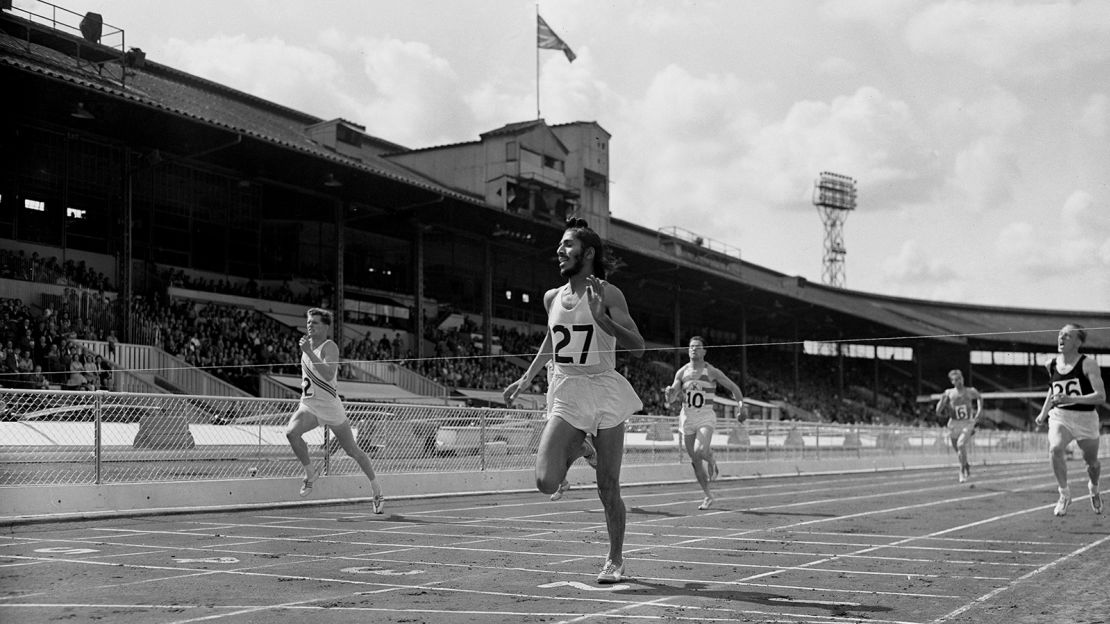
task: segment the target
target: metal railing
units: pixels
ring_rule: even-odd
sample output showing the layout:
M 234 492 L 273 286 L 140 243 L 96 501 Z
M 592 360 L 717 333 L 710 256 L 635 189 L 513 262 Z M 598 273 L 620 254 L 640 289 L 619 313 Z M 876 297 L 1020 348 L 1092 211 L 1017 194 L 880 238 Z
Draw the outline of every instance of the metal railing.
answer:
M 159 377 L 184 393 L 207 396 L 248 397 L 249 393 L 198 368 L 156 347 L 139 344 L 117 343 L 115 353 L 110 355 L 108 342 L 103 341 L 78 339 L 73 341 L 86 349 L 111 361 L 117 368 L 128 371 L 132 371 L 141 377 Z
M 73 391 L 0 390 L 0 487 L 14 486 L 237 479 L 261 476 L 294 477 L 302 473 L 284 435 L 284 427 L 297 405 L 297 400 Z M 381 473 L 502 470 L 534 468 L 535 451 L 546 417 L 539 411 L 349 402 L 347 408 L 357 440 Z M 722 419 L 711 444 L 719 461 L 761 461 L 921 455 L 945 456 L 951 453 L 946 429 Z M 624 465 L 688 463 L 674 417 L 637 416 L 626 423 Z M 1020 453 L 1035 455 L 1045 450 L 1045 434 L 981 430 L 973 439 L 973 456 Z M 324 427 L 305 434 L 315 461 L 331 474 L 356 474 L 361 469 L 339 449 Z

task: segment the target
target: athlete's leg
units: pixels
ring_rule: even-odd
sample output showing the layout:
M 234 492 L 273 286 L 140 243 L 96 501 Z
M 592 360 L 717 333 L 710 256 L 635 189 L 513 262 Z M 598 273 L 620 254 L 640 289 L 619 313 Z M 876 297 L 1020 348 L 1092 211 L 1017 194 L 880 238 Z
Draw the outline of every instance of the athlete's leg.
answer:
M 717 468 L 715 456 L 712 449 L 712 439 L 714 432 L 714 426 L 709 423 L 698 428 L 695 450 L 699 451 L 706 464 L 707 475 L 710 481 L 716 479 Z
M 1097 486 L 1099 484 L 1101 468 L 1099 457 L 1098 458 L 1100 442 L 1099 438 L 1087 438 L 1089 439 L 1077 440 L 1077 443 L 1082 452 L 1084 461 L 1086 462 L 1088 476 L 1091 483 Z
M 302 435 L 318 426 L 317 417 L 310 411 L 303 407 L 299 407 L 290 420 L 285 431 L 287 439 L 295 455 L 305 469 L 306 479 L 309 483 L 315 480 L 315 476 L 307 443 L 303 440 Z
M 1068 428 L 1057 422 L 1050 421 L 1048 434 L 1049 450 L 1052 466 L 1059 488 L 1064 489 L 1068 488 L 1067 466 L 1065 452 L 1067 447 L 1074 437 Z
M 686 450 L 690 458 L 696 479 L 704 494 L 707 498 L 711 496 L 710 492 L 708 475 L 703 462 L 702 456 L 697 447 L 698 432 L 684 435 L 684 442 Z
M 625 427 L 623 422 L 615 427 L 599 430 L 594 440 L 598 458 L 597 475 L 597 486 L 599 498 L 603 505 L 610 542 L 608 559 L 617 565 L 623 563 L 623 547 L 626 524 L 626 511 L 621 494 L 619 481 L 624 451 L 624 437 Z
M 581 455 L 585 433 L 571 425 L 558 416 L 554 415 L 547 420 L 538 445 L 536 462 L 536 483 L 538 490 L 546 494 L 551 494 L 555 492 L 566 475 L 570 465 Z
M 968 452 L 967 450 L 971 435 L 969 428 L 965 428 L 963 432 L 959 436 L 956 443 L 958 457 L 961 468 L 966 468 L 968 465 Z
M 379 485 L 369 457 L 358 445 L 348 421 L 342 424 L 330 426 L 333 434 L 338 443 L 344 450 L 348 456 L 355 460 L 370 481 L 373 494 L 376 498 L 381 495 L 381 490 Z

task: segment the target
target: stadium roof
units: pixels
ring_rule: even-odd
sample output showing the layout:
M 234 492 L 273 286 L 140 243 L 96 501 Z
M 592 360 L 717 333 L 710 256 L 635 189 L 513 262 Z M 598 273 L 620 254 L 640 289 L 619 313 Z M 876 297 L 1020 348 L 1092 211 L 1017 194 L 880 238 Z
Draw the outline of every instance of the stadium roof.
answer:
M 362 149 L 357 157 L 342 154 L 312 139 L 306 129 L 328 121 L 151 61 L 127 68 L 122 80 L 105 76 L 93 62 L 76 63 L 72 50 L 79 49 L 86 58 L 120 58 L 120 52 L 19 18 L 7 12 L 0 12 L 0 72 L 10 93 L 32 93 L 34 97 L 9 99 L 30 116 L 66 118 L 69 112 L 59 108 L 77 99 L 98 106 L 98 133 L 135 145 L 201 148 L 224 142 L 232 135 L 249 138 L 251 145 L 238 146 L 239 153 L 222 163 L 231 168 L 261 161 L 283 169 L 270 175 L 300 177 L 300 181 L 343 167 L 372 182 L 344 190 L 383 195 L 382 188 L 406 196 L 417 190 L 456 200 L 455 211 L 441 211 L 435 217 L 480 234 L 489 228 L 488 207 L 483 199 L 389 159 L 386 154 L 414 151 L 387 140 L 362 134 Z M 609 240 L 626 255 L 634 279 L 673 271 L 725 297 L 761 314 L 761 323 L 786 335 L 801 321 L 814 328 L 856 337 L 936 337 L 956 344 L 983 344 L 996 349 L 1054 349 L 1056 330 L 1069 321 L 1093 328 L 1110 328 L 1110 312 L 1006 308 L 900 298 L 824 286 L 735 258 L 712 258 L 709 254 L 680 256 L 657 231 L 614 218 Z M 481 136 L 518 133 L 544 123 L 543 119 L 506 124 Z M 1110 353 L 1110 330 L 1090 333 L 1087 348 Z M 514 219 L 516 224 L 529 232 L 557 228 Z M 358 123 L 343 122 L 359 130 Z

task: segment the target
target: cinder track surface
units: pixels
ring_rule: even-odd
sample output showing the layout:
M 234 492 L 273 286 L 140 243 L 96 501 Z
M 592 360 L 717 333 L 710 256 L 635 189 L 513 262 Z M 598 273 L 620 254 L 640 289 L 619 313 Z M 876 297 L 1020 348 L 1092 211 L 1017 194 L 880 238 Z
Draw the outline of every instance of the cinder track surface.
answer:
M 709 511 L 696 510 L 701 495 L 695 484 L 624 488 L 629 520 L 626 548 L 628 581 L 608 587 L 594 583 L 608 544 L 603 514 L 593 489 L 575 489 L 557 503 L 538 493 L 408 499 L 390 491 L 385 515 L 373 515 L 365 504 L 158 516 L 4 527 L 0 542 L 0 622 L 224 623 L 469 622 L 724 622 L 929 624 L 942 622 L 1091 624 L 1110 621 L 1110 519 L 1091 512 L 1082 464 L 1071 463 L 1073 502 L 1067 517 L 1054 517 L 1055 485 L 1047 462 L 976 468 L 969 484 L 956 484 L 956 469 L 732 480 L 717 482 L 718 503 Z

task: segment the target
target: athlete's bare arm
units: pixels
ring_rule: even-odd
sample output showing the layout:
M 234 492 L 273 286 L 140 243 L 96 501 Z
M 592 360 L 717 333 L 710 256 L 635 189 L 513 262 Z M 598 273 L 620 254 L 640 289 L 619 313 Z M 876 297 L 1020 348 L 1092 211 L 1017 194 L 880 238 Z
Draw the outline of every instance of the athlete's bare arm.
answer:
M 713 366 L 709 365 L 710 376 L 719 384 L 724 386 L 732 395 L 735 400 L 739 401 L 743 401 L 743 394 L 739 386 L 730 379 L 719 369 Z
M 517 396 L 552 358 L 553 348 L 550 331 L 548 331 L 531 364 L 524 374 L 517 380 L 511 383 L 503 392 L 503 397 L 507 405 L 511 406 Z M 545 310 L 549 311 L 559 289 L 555 288 L 545 292 L 544 299 Z
M 973 427 L 979 424 L 983 408 L 983 402 L 981 394 L 976 388 L 969 388 L 969 394 L 975 405 L 975 410 L 973 418 Z
M 615 336 L 618 344 L 635 357 L 643 356 L 645 342 L 629 313 L 626 299 L 621 289 L 592 275 L 587 278 L 587 296 L 595 320 L 601 329 Z
M 665 399 L 668 404 L 673 403 L 679 399 L 681 393 L 682 383 L 682 378 L 688 364 L 683 364 L 676 372 L 673 382 L 664 389 L 664 393 Z
M 946 407 L 949 399 L 947 389 L 943 391 L 941 396 L 935 408 L 935 411 L 938 416 L 943 416 Z

